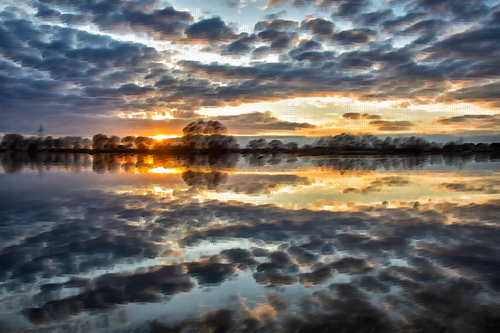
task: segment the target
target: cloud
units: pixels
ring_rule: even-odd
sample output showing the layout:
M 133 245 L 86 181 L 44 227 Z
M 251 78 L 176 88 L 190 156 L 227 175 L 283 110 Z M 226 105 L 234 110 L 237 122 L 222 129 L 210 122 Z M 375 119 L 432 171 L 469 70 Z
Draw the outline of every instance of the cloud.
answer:
M 377 115 L 373 115 L 366 113 L 363 114 L 350 112 L 351 113 L 346 113 L 342 114 L 342 117 L 346 119 L 352 120 L 356 120 L 360 119 L 365 120 L 377 120 L 381 119 L 381 116 Z
M 171 296 L 181 292 L 187 292 L 194 288 L 194 284 L 189 277 L 185 273 L 184 266 L 171 266 L 151 267 L 147 272 L 134 274 L 108 274 L 102 275 L 92 281 L 92 287 L 75 296 L 59 300 L 50 301 L 37 308 L 29 308 L 24 310 L 24 316 L 30 321 L 35 324 L 44 324 L 54 320 L 66 320 L 71 316 L 77 315 L 83 311 L 88 311 L 107 308 L 120 304 L 126 304 L 130 302 L 157 302 L 161 300 L 160 294 Z
M 250 52 L 254 49 L 251 45 L 257 42 L 257 36 L 253 34 L 253 35 L 243 37 L 231 43 L 224 47 L 225 48 L 220 51 L 221 55 L 231 55 L 238 56 L 249 53 Z
M 417 21 L 422 18 L 426 17 L 426 13 L 422 11 L 410 11 L 404 15 L 396 17 L 395 19 L 390 19 L 383 22 L 382 23 L 382 27 L 387 30 L 394 30 L 413 23 Z
M 311 32 L 315 35 L 323 37 L 329 37 L 333 35 L 335 24 L 331 21 L 320 18 L 314 19 L 307 19 L 301 22 L 301 26 L 300 26 L 302 30 L 306 30 Z
M 312 51 L 307 51 L 309 52 L 304 52 L 297 55 L 293 57 L 293 59 L 298 61 L 319 62 L 324 62 L 324 61 L 332 59 L 334 55 L 334 53 L 329 51 L 324 52 Z
M 276 18 L 272 20 L 262 21 L 257 22 L 254 29 L 255 31 L 272 30 L 296 30 L 298 27 L 298 22 L 292 20 L 288 20 Z
M 294 130 L 302 128 L 315 128 L 317 126 L 306 123 L 302 123 L 292 122 L 280 120 L 276 117 L 272 116 L 270 112 L 249 112 L 251 113 L 242 114 L 234 116 L 219 116 L 213 119 L 221 121 L 228 124 L 232 128 L 236 129 L 242 127 L 258 129 L 265 130 Z
M 500 84 L 496 83 L 492 83 L 483 85 L 464 88 L 451 92 L 447 92 L 436 99 L 446 103 L 452 103 L 457 101 L 477 104 L 477 105 L 489 108 L 497 108 L 500 104 L 498 97 L 498 92 L 500 89 Z M 481 122 L 486 122 L 490 121 L 494 123 L 499 119 L 495 117 L 478 117 L 477 119 Z M 475 115 L 467 115 L 472 120 Z
M 184 43 L 203 44 L 207 44 L 225 42 L 232 39 L 237 39 L 237 35 L 230 27 L 226 26 L 225 22 L 220 19 L 220 17 L 214 17 L 209 19 L 205 19 L 194 23 L 185 29 L 186 38 L 178 41 Z
M 282 10 L 274 14 L 268 14 L 263 17 L 267 20 L 275 20 L 282 16 L 287 14 L 287 12 L 286 10 Z
M 417 39 L 413 41 L 413 44 L 428 44 L 433 41 L 441 34 L 444 32 L 444 28 L 449 23 L 440 19 L 427 19 L 414 24 L 401 31 L 400 34 L 405 36 L 410 35 L 417 34 L 421 35 Z
M 385 177 L 382 177 L 378 178 L 374 181 L 371 182 L 372 185 L 376 185 L 381 186 L 379 185 L 390 186 L 398 186 L 407 185 L 411 182 L 409 181 L 403 177 L 399 176 L 389 176 Z
M 332 16 L 337 15 L 343 17 L 348 17 L 359 13 L 372 2 L 369 0 L 322 0 L 317 3 L 318 7 L 336 7 L 336 12 L 335 10 Z
M 466 127 L 469 131 L 472 130 L 477 130 L 498 131 L 500 128 L 500 117 L 497 115 L 462 115 L 464 116 L 444 117 L 439 117 L 434 119 L 434 122 L 440 125 L 449 126 L 458 130 L 462 130 Z
M 486 16 L 489 12 L 491 10 L 486 1 L 478 0 L 471 1 L 461 6 L 457 6 L 454 2 L 449 0 L 438 2 L 427 0 L 418 0 L 415 4 L 415 10 L 424 10 L 428 13 L 437 14 L 444 14 L 442 13 L 451 14 L 456 21 L 473 22 Z
M 333 34 L 332 39 L 342 44 L 365 44 L 369 42 L 376 35 L 375 31 L 368 29 L 352 29 L 348 30 L 344 30 Z
M 362 25 L 365 26 L 376 26 L 383 22 L 387 21 L 394 18 L 394 11 L 391 9 L 383 9 L 374 12 L 370 12 L 362 14 L 357 18 L 357 22 Z
M 429 59 L 441 59 L 453 56 L 453 58 L 470 59 L 494 60 L 494 56 L 498 51 L 499 47 L 497 41 L 499 38 L 500 27 L 482 27 L 477 29 L 473 29 L 458 33 L 452 35 L 443 40 L 437 42 L 422 51 L 427 53 Z
M 229 179 L 228 183 L 220 187 L 220 190 L 228 190 L 235 193 L 243 193 L 249 195 L 257 195 L 268 194 L 281 188 L 287 186 L 296 186 L 311 185 L 311 180 L 307 177 L 302 177 L 294 175 L 261 175 L 257 176 L 253 175 L 234 175 Z
M 408 121 L 391 121 L 375 120 L 377 121 L 372 121 L 368 124 L 375 127 L 376 127 L 378 131 L 405 131 L 407 130 L 414 125 L 412 122 Z
M 495 83 L 484 83 L 484 77 L 494 81 L 499 69 L 494 43 L 496 34 L 495 13 L 497 8 L 484 1 L 473 1 L 459 8 L 449 0 L 439 4 L 416 0 L 403 6 L 399 16 L 386 6 L 374 8 L 370 1 L 360 0 L 275 2 L 268 5 L 316 6 L 329 9 L 334 15 L 329 19 L 311 16 L 296 21 L 276 15 L 251 23 L 259 34 L 241 33 L 219 17 L 195 19 L 189 12 L 161 6 L 160 1 L 105 1 L 78 3 L 72 1 L 58 0 L 33 3 L 33 14 L 7 8 L 3 13 L 0 31 L 3 42 L 0 51 L 6 62 L 1 72 L 3 97 L 7 127 L 23 123 L 21 118 L 42 120 L 68 112 L 90 115 L 108 115 L 120 113 L 196 111 L 205 106 L 222 107 L 303 97 L 344 96 L 365 101 L 381 101 L 394 100 L 393 106 L 426 105 L 437 103 L 474 103 L 481 107 L 496 108 L 499 104 L 495 97 Z M 119 41 L 110 36 L 93 34 L 60 25 L 79 27 L 83 24 L 95 24 L 101 32 L 114 32 L 131 33 L 173 43 L 177 52 L 162 52 L 142 44 Z M 241 65 L 186 61 L 179 61 L 171 67 L 164 64 L 183 58 L 184 48 L 191 44 L 211 46 L 211 51 L 235 61 L 249 56 L 254 61 Z M 156 84 L 163 75 L 175 81 L 168 84 Z M 460 83 L 461 89 L 449 91 L 451 81 Z M 379 127 L 404 130 L 405 126 L 393 124 Z M 456 33 L 449 28 L 463 23 L 465 28 Z M 399 47 L 401 38 L 411 38 L 410 42 Z M 22 112 L 31 114 L 32 118 L 19 116 Z M 274 58 L 275 63 L 268 62 L 267 56 Z M 141 88 L 131 89 L 133 84 Z
M 154 87 L 141 87 L 136 84 L 131 83 L 123 85 L 116 89 L 108 88 L 93 87 L 89 87 L 85 88 L 85 92 L 88 96 L 93 97 L 112 96 L 110 97 L 127 96 L 133 95 L 134 96 L 140 95 L 144 95 L 154 91 Z
M 318 42 L 313 40 L 302 40 L 298 45 L 298 46 L 291 50 L 288 54 L 289 56 L 293 57 L 299 54 L 307 53 L 308 52 L 320 50 L 322 47 L 321 43 Z
M 50 5 L 63 8 L 68 7 L 76 9 L 81 14 L 66 14 L 59 16 L 64 23 L 71 24 L 80 24 L 90 21 L 98 26 L 100 30 L 111 32 L 120 32 L 129 31 L 142 33 L 143 32 L 157 39 L 164 40 L 170 40 L 182 36 L 184 30 L 194 19 L 188 12 L 178 11 L 173 7 L 166 7 L 162 9 L 154 9 L 159 5 L 159 1 L 154 0 L 141 2 L 133 1 L 108 1 L 81 3 L 72 2 L 72 1 L 61 0 L 59 1 L 51 1 L 45 2 Z
M 232 264 L 223 264 L 218 262 L 217 258 L 212 258 L 206 262 L 194 262 L 185 264 L 188 270 L 187 274 L 196 278 L 199 285 L 215 285 L 220 284 L 226 280 L 229 276 L 233 275 L 236 271 Z
M 493 194 L 500 193 L 498 189 L 494 188 L 494 185 L 482 185 L 477 187 L 473 185 L 466 184 L 460 183 L 442 183 L 437 185 L 437 190 L 456 192 L 485 192 L 489 194 Z

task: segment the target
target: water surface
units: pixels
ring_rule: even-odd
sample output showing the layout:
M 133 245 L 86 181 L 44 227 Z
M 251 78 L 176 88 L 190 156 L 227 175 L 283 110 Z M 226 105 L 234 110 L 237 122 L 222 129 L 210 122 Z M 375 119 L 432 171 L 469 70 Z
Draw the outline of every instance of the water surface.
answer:
M 311 157 L 259 155 L 189 156 L 34 154 L 0 154 L 0 292 L 0 327 L 4 329 L 97 331 L 174 328 L 190 328 L 223 331 L 230 328 L 311 332 L 331 328 L 372 328 L 381 331 L 407 329 L 455 329 L 487 331 L 499 323 L 500 260 L 499 251 L 500 182 L 499 159 L 489 155 L 465 156 L 375 157 L 359 156 Z

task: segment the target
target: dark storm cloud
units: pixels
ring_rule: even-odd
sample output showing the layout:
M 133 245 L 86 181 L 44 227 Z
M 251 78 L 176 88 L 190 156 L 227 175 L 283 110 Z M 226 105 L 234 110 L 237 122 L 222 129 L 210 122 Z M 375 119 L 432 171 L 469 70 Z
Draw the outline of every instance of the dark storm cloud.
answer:
M 79 14 L 63 14 L 59 16 L 61 21 L 66 24 L 68 25 L 85 26 L 90 24 L 90 18 L 87 16 Z
M 13 245 L 4 247 L 0 253 L 1 276 L 3 281 L 10 279 L 30 283 L 40 278 L 85 273 L 96 267 L 107 267 L 124 260 L 136 260 L 155 257 L 158 253 L 159 247 L 150 240 L 151 230 L 146 228 L 137 228 L 115 219 L 115 210 L 122 201 L 118 198 L 110 199 L 107 204 L 103 199 L 107 197 L 104 193 L 96 192 L 91 195 L 87 194 L 73 195 L 70 200 L 55 199 L 44 202 L 38 202 L 34 201 L 31 207 L 24 205 L 19 206 L 16 202 L 23 202 L 16 196 L 11 195 L 10 214 L 25 215 L 33 225 L 41 225 L 45 222 L 49 222 L 54 225 L 47 230 L 43 228 Z M 81 212 L 82 219 L 74 219 L 61 212 L 62 207 L 78 207 Z
M 213 78 L 224 79 L 245 79 L 248 81 L 217 88 L 215 92 L 220 99 L 232 100 L 239 99 L 243 101 L 247 100 L 266 100 L 281 99 L 293 93 L 297 95 L 303 95 L 319 93 L 323 91 L 332 91 L 336 85 L 338 90 L 345 90 L 341 86 L 345 87 L 349 81 L 353 84 L 359 80 L 363 80 L 367 77 L 351 77 L 338 72 L 326 71 L 321 68 L 297 68 L 288 63 L 265 63 L 257 64 L 252 67 L 245 67 L 221 65 L 216 64 L 210 65 L 204 65 L 198 62 L 190 61 L 184 61 L 180 63 L 189 73 L 205 73 Z M 276 81 L 276 83 L 267 82 L 265 81 Z
M 376 34 L 376 32 L 372 30 L 368 29 L 351 29 L 349 30 L 344 30 L 333 34 L 332 39 L 334 41 L 339 42 L 342 44 L 365 44 L 369 42 Z
M 249 53 L 255 48 L 251 45 L 258 41 L 258 37 L 254 34 L 247 36 L 243 37 L 229 44 L 223 49 L 220 51 L 221 55 L 233 55 L 237 56 Z
M 298 27 L 298 22 L 291 20 L 279 19 L 275 19 L 271 21 L 268 21 L 270 20 L 257 22 L 254 29 L 255 31 L 270 30 L 296 30 Z
M 287 251 L 296 261 L 299 265 L 311 265 L 319 261 L 320 257 L 317 255 L 310 252 L 306 250 L 303 247 L 293 246 L 289 248 L 288 247 Z
M 223 258 L 227 258 L 230 264 L 236 264 L 239 269 L 245 269 L 249 267 L 255 268 L 259 264 L 254 258 L 251 252 L 245 249 L 237 248 L 232 248 L 234 249 L 223 250 L 220 254 Z
M 148 93 L 154 91 L 154 87 L 141 87 L 132 83 L 128 83 L 130 84 L 123 85 L 116 89 L 109 88 L 91 87 L 86 87 L 84 91 L 87 95 L 91 97 L 110 96 L 115 97 L 122 96 L 139 95 L 143 95 Z
M 401 31 L 400 34 L 404 36 L 413 35 L 418 35 L 419 37 L 411 43 L 418 45 L 421 44 L 428 44 L 433 41 L 435 41 L 437 37 L 445 32 L 445 27 L 450 23 L 439 19 L 427 19 L 414 24 Z
M 270 270 L 266 270 L 268 271 L 254 273 L 253 276 L 256 282 L 260 284 L 266 285 L 277 286 L 289 286 L 294 284 L 297 282 L 297 278 L 291 275 L 284 274 L 280 272 Z
M 385 21 L 381 24 L 384 29 L 390 30 L 394 30 L 416 22 L 420 19 L 424 18 L 427 14 L 424 12 L 410 12 L 402 16 L 399 16 L 394 19 L 390 19 Z
M 366 7 L 370 5 L 371 1 L 369 0 L 322 0 L 317 2 L 318 7 L 324 7 L 326 8 L 335 6 L 336 10 L 333 15 L 344 16 L 351 16 L 359 13 L 365 9 Z
M 199 285 L 215 285 L 220 284 L 226 280 L 229 276 L 233 275 L 236 271 L 232 264 L 224 264 L 220 263 L 216 257 L 212 257 L 209 261 L 205 262 L 194 262 L 185 264 L 185 267 L 188 269 L 187 274 L 197 279 Z
M 271 51 L 276 52 L 281 52 L 289 48 L 292 44 L 293 46 L 298 38 L 296 34 L 290 34 L 290 33 L 285 36 L 276 39 L 271 42 L 270 47 Z
M 60 16 L 61 20 L 68 24 L 82 24 L 83 22 L 90 21 L 95 24 L 103 31 L 116 32 L 130 31 L 135 32 L 144 32 L 158 39 L 166 40 L 170 40 L 181 36 L 188 24 L 194 20 L 188 12 L 178 11 L 171 7 L 166 7 L 162 9 L 154 9 L 159 5 L 159 1 L 155 0 L 147 1 L 96 1 L 79 3 L 79 2 L 61 0 L 57 1 L 41 1 L 48 5 L 64 8 L 65 7 L 73 8 L 80 12 L 80 14 L 66 14 Z
M 304 40 L 299 43 L 297 47 L 291 50 L 288 54 L 291 58 L 299 54 L 307 52 L 320 50 L 322 47 L 321 43 L 318 42 L 313 40 Z
M 264 41 L 269 42 L 275 42 L 285 38 L 291 38 L 288 36 L 294 36 L 289 34 L 289 33 L 285 31 L 281 31 L 273 29 L 269 30 L 265 30 L 261 32 L 258 33 L 258 37 Z
M 132 274 L 108 274 L 102 275 L 95 279 L 91 283 L 91 287 L 75 296 L 63 299 L 50 301 L 37 308 L 31 308 L 24 310 L 24 316 L 34 324 L 43 324 L 55 320 L 67 320 L 71 316 L 77 315 L 84 311 L 89 311 L 108 308 L 120 304 L 126 304 L 132 302 L 157 302 L 161 301 L 161 294 L 171 296 L 181 292 L 187 292 L 194 288 L 194 284 L 186 273 L 183 266 L 178 265 L 174 266 L 149 267 L 149 271 Z
M 444 93 L 443 95 L 438 97 L 438 101 L 450 102 L 459 101 L 477 103 L 484 106 L 494 108 L 500 106 L 500 101 L 498 93 L 500 92 L 500 84 L 496 82 L 479 86 L 475 86 L 464 88 L 449 92 Z M 490 122 L 495 123 L 498 119 L 497 115 L 493 116 L 473 115 L 469 115 L 461 119 L 467 119 L 471 120 L 476 119 L 478 123 L 485 122 Z M 456 122 L 459 118 L 454 118 Z M 451 120 L 454 117 L 450 117 Z
M 489 16 L 488 17 L 487 23 L 491 25 L 500 25 L 500 10 L 496 10 L 496 11 L 491 12 Z
M 422 10 L 434 15 L 451 14 L 455 20 L 459 21 L 468 22 L 474 21 L 482 18 L 488 15 L 491 10 L 491 8 L 488 1 L 480 0 L 474 0 L 468 1 L 460 5 L 453 1 L 449 0 L 442 1 L 424 0 L 418 0 L 414 2 L 415 7 L 414 10 Z
M 335 54 L 334 52 L 327 51 L 323 52 L 313 51 L 308 51 L 296 55 L 292 58 L 295 60 L 299 61 L 316 62 L 323 62 L 327 60 L 329 60 L 333 58 Z
M 333 22 L 320 18 L 315 18 L 317 19 L 307 19 L 301 22 L 301 29 L 310 31 L 315 35 L 321 36 L 324 37 L 328 37 L 332 35 L 334 31 L 335 26 Z
M 357 70 L 366 70 L 372 67 L 373 63 L 372 62 L 368 60 L 363 58 L 347 57 L 342 57 L 338 63 L 338 67 L 340 71 Z
M 378 11 L 361 14 L 356 20 L 358 23 L 364 26 L 375 26 L 379 25 L 382 21 L 387 21 L 394 18 L 394 11 L 391 9 L 382 9 Z
M 74 83 L 83 86 L 97 86 L 104 83 L 108 86 L 118 83 L 137 79 L 146 73 L 149 66 L 161 57 L 154 49 L 140 44 L 114 41 L 110 38 L 91 34 L 68 28 L 52 27 L 39 27 L 22 20 L 11 20 L 3 22 L 0 32 L 6 42 L 2 44 L 1 51 L 5 58 L 13 62 L 3 62 L 7 65 L 2 71 L 6 79 L 3 83 L 4 104 L 10 112 L 18 111 L 23 112 L 33 108 L 29 105 L 37 105 L 37 114 L 57 113 L 71 105 L 71 112 L 98 113 L 106 113 L 120 105 L 126 108 L 123 100 L 114 98 L 90 99 L 80 95 L 83 91 L 77 88 L 66 92 L 69 83 Z M 124 85 L 122 93 L 131 93 L 131 86 Z M 42 36 L 52 38 L 47 41 L 43 40 Z
M 61 15 L 62 14 L 58 11 L 51 8 L 45 5 L 41 4 L 38 6 L 38 10 L 35 16 L 43 19 L 53 19 Z
M 192 24 L 185 31 L 186 39 L 181 42 L 193 43 L 195 44 L 198 43 L 204 44 L 225 42 L 231 39 L 237 39 L 237 34 L 220 19 L 220 17 L 216 17 L 208 19 L 202 20 Z
M 498 42 L 500 39 L 500 27 L 487 27 L 489 26 L 477 29 L 469 30 L 459 33 L 454 34 L 442 40 L 435 43 L 431 46 L 423 50 L 423 52 L 427 53 L 429 59 L 440 59 L 452 57 L 455 58 L 485 60 L 492 60 L 498 52 L 500 47 Z

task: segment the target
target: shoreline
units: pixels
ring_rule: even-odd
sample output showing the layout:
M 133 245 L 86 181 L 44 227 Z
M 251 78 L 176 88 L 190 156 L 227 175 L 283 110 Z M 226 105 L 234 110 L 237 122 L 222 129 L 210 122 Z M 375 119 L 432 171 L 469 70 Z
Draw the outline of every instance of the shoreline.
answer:
M 100 154 L 123 154 L 132 155 L 137 154 L 160 155 L 189 155 L 204 154 L 213 155 L 236 154 L 289 154 L 301 156 L 347 155 L 373 155 L 377 156 L 384 155 L 458 155 L 485 154 L 489 154 L 500 153 L 500 149 L 444 150 L 440 149 L 422 150 L 399 149 L 383 150 L 339 150 L 332 148 L 291 149 L 249 149 L 241 148 L 239 149 L 213 150 L 205 149 L 192 150 L 182 149 L 170 149 L 166 150 L 148 149 L 140 149 L 108 150 L 102 149 L 98 150 L 90 149 L 55 149 L 31 150 L 16 150 L 0 149 L 0 153 L 25 153 L 29 154 L 48 153 L 62 153 L 87 154 L 91 155 Z

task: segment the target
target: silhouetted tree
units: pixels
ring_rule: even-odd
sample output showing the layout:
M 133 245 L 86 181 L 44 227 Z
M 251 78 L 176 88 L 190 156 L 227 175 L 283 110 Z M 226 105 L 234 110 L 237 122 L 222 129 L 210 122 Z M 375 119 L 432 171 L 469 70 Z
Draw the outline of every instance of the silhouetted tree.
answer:
M 102 134 L 97 134 L 93 136 L 92 143 L 92 148 L 95 149 L 103 149 L 105 144 L 107 143 L 108 138 L 106 135 Z
M 57 138 L 53 140 L 54 146 L 54 148 L 59 149 L 63 148 L 63 139 L 64 138 L 60 137 L 58 138 Z
M 246 148 L 253 149 L 263 149 L 267 148 L 267 142 L 265 139 L 261 138 L 257 139 L 256 139 L 249 141 L 249 142 L 246 147 Z
M 137 149 L 149 149 L 150 147 L 150 146 L 154 145 L 155 141 L 154 139 L 149 137 L 143 136 L 137 136 L 139 137 L 135 138 L 135 144 Z
M 187 125 L 183 130 L 183 135 L 191 135 L 202 134 L 206 135 L 215 134 L 223 134 L 227 133 L 227 128 L 218 121 L 214 121 L 210 120 L 211 121 L 206 122 L 202 120 L 198 120 Z
M 130 142 L 134 143 L 136 138 L 135 136 L 126 136 L 121 139 L 121 143 L 126 143 Z
M 52 136 L 48 136 L 43 139 L 42 147 L 46 149 L 50 149 L 54 147 L 53 137 Z
M 268 147 L 272 149 L 280 149 L 284 148 L 282 141 L 278 140 L 273 140 L 268 143 Z
M 22 148 L 24 143 L 24 138 L 22 135 L 14 133 L 10 133 L 12 134 L 8 134 L 3 137 L 1 145 L 7 149 L 12 150 L 17 150 Z
M 67 136 L 62 139 L 62 148 L 65 149 L 72 149 L 73 147 L 72 142 L 72 138 L 69 136 Z
M 71 139 L 71 143 L 72 147 L 70 148 L 77 149 L 82 149 L 83 145 L 83 138 L 81 137 L 72 137 Z
M 209 121 L 207 122 L 200 120 L 189 124 L 183 129 L 183 136 L 181 139 L 182 146 L 187 149 L 209 149 L 211 152 L 216 153 L 222 152 L 229 149 L 237 149 L 239 146 L 236 140 L 233 136 L 220 134 L 228 131 L 219 121 Z
M 84 140 L 83 138 L 81 145 L 83 149 L 90 149 L 92 146 L 92 141 L 90 139 L 86 138 Z
M 116 148 L 120 143 L 120 139 L 118 136 L 114 135 L 113 135 L 109 137 L 104 145 L 104 148 L 107 149 L 116 149 Z

